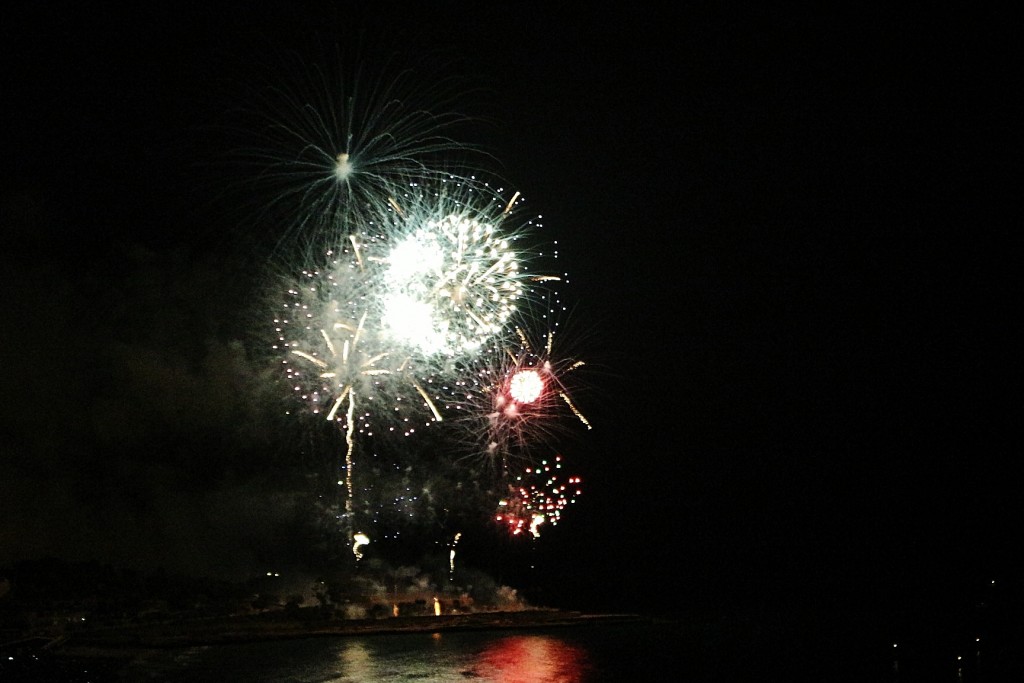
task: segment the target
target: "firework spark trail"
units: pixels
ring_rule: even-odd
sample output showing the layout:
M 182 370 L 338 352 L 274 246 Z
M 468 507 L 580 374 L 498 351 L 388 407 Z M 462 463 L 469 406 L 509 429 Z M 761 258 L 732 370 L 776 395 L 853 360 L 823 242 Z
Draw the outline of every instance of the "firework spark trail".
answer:
M 354 533 L 353 496 L 353 454 L 355 446 L 354 425 L 355 392 L 350 390 L 348 392 L 349 403 L 346 415 L 346 425 L 345 484 L 346 491 L 345 508 L 345 515 L 347 531 L 347 536 L 357 541 L 357 544 L 353 546 L 353 551 L 357 553 L 358 543 Z
M 455 534 L 451 543 L 450 542 L 449 561 L 449 579 L 451 580 L 454 574 L 455 569 L 456 547 L 462 535 L 462 531 L 455 533 Z

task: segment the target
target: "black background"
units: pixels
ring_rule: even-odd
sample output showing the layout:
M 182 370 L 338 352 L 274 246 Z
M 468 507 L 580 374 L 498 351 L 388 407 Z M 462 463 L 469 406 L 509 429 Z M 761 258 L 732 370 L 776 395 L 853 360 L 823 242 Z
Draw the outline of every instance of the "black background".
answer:
M 547 602 L 590 608 L 641 610 L 779 600 L 852 606 L 905 600 L 954 601 L 994 579 L 1019 581 L 1021 423 L 1019 170 L 1019 63 L 1008 23 L 994 10 L 922 15 L 881 5 L 789 13 L 735 8 L 657 10 L 640 6 L 556 10 L 540 2 L 466 8 L 442 1 L 411 10 L 400 3 L 260 4 L 260 8 L 204 9 L 146 4 L 129 10 L 53 5 L 8 16 L 2 29 L 3 255 L 7 315 L 2 326 L 3 420 L 11 435 L 0 459 L 1 561 L 46 554 L 128 561 L 203 553 L 203 545 L 174 549 L 166 536 L 152 547 L 119 547 L 193 501 L 180 468 L 220 474 L 241 465 L 208 445 L 229 443 L 239 429 L 207 418 L 190 460 L 129 458 L 74 447 L 99 429 L 97 401 L 133 403 L 107 426 L 117 431 L 134 411 L 150 415 L 182 393 L 175 376 L 178 355 L 200 362 L 208 339 L 243 339 L 231 301 L 248 296 L 246 281 L 215 282 L 212 265 L 250 247 L 229 219 L 236 196 L 209 191 L 222 141 L 216 131 L 234 97 L 281 51 L 338 43 L 412 63 L 454 54 L 458 74 L 483 85 L 493 125 L 479 139 L 557 239 L 585 335 L 577 345 L 595 368 L 585 409 L 594 429 L 566 449 L 585 479 L 584 494 L 559 526 L 546 532 L 529 553 L 538 570 L 525 580 Z M 118 359 L 168 367 L 145 382 L 110 389 Z M 140 418 L 123 442 L 142 448 L 185 430 Z M 214 529 L 231 548 L 257 535 L 229 538 L 226 525 Z M 190 514 L 189 525 L 215 511 Z

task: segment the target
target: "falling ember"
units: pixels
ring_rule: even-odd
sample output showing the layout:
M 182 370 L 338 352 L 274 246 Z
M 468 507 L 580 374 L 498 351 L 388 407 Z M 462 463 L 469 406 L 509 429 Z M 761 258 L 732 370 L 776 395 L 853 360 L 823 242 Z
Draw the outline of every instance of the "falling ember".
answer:
M 357 561 L 362 559 L 363 555 L 361 547 L 370 543 L 370 539 L 365 533 L 358 532 L 353 535 L 353 541 L 352 550 L 356 557 Z
M 450 578 L 454 573 L 455 567 L 456 547 L 460 539 L 462 534 L 461 532 L 457 532 L 454 536 L 451 546 L 450 555 Z

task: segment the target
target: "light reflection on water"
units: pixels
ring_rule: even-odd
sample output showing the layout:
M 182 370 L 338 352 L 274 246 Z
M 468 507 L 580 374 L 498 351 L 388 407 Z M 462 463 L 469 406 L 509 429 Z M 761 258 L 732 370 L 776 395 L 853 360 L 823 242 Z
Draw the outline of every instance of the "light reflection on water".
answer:
M 337 643 L 337 660 L 340 665 L 339 677 L 331 680 L 342 681 L 377 681 L 402 679 L 424 681 L 475 681 L 499 683 L 583 683 L 590 668 L 587 651 L 552 635 L 521 635 L 491 636 L 484 640 L 463 635 L 434 633 L 429 636 L 430 646 L 421 639 L 415 639 L 413 649 L 395 649 L 397 643 L 363 639 L 348 640 Z
M 509 636 L 493 643 L 476 660 L 476 672 L 486 680 L 502 683 L 529 683 L 533 681 L 557 681 L 567 683 L 575 683 L 585 680 L 584 675 L 589 669 L 589 660 L 586 651 L 551 636 L 528 635 L 524 636 Z
M 226 645 L 180 651 L 173 658 L 174 662 L 150 659 L 130 673 L 141 679 L 159 675 L 162 680 L 183 681 L 265 681 L 269 683 L 326 683 L 390 681 L 509 683 L 586 683 L 595 680 L 593 659 L 586 646 L 573 642 L 566 633 L 463 632 L 312 639 Z

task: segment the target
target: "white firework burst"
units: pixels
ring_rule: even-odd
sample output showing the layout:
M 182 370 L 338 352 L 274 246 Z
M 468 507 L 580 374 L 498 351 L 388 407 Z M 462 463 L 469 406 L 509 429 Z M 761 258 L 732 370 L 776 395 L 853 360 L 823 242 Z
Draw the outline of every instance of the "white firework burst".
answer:
M 515 248 L 524 228 L 505 229 L 504 222 L 516 201 L 502 200 L 497 192 L 444 185 L 443 191 L 409 190 L 357 230 L 350 233 L 315 266 L 308 266 L 288 285 L 275 322 L 277 345 L 294 392 L 316 413 L 334 421 L 351 391 L 360 397 L 356 415 L 362 431 L 373 431 L 373 425 L 402 429 L 443 419 L 437 401 L 457 379 L 457 373 L 488 344 L 511 335 L 511 321 L 520 298 L 526 298 L 531 277 L 520 264 L 530 260 Z
M 382 273 L 382 328 L 397 343 L 409 346 L 420 354 L 461 357 L 479 350 L 491 339 L 504 332 L 525 292 L 529 275 L 522 266 L 524 255 L 516 243 L 523 234 L 519 229 L 506 229 L 506 219 L 515 201 L 503 203 L 497 194 L 462 187 L 453 195 L 448 191 L 427 195 L 406 193 L 403 206 L 397 204 L 400 221 Z
M 282 55 L 268 79 L 253 89 L 232 127 L 244 135 L 233 154 L 244 175 L 239 185 L 247 195 L 259 198 L 258 221 L 274 230 L 278 246 L 291 237 L 311 242 L 326 234 L 335 237 L 363 218 L 375 216 L 386 202 L 411 184 L 449 179 L 469 182 L 487 153 L 458 139 L 458 129 L 480 119 L 458 110 L 466 90 L 449 74 L 410 69 L 383 68 L 392 76 L 367 79 L 356 61 L 343 59 L 336 54 L 315 64 L 294 53 Z

